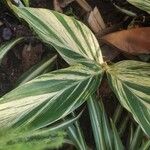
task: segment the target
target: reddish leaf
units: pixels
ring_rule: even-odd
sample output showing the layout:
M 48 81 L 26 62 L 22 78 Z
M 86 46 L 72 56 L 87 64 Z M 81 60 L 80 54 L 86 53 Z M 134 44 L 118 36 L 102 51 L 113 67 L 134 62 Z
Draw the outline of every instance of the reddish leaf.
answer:
M 102 37 L 102 40 L 103 42 L 116 47 L 121 50 L 128 53 L 135 54 L 150 54 L 150 27 L 142 27 L 144 28 L 139 28 L 126 30 L 120 31 L 113 33 L 108 34 Z

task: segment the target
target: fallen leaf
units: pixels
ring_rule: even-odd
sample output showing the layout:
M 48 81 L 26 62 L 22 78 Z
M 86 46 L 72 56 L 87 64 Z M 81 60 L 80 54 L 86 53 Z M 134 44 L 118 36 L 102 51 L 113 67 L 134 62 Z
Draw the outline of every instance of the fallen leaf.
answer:
M 76 0 L 77 3 L 87 12 L 93 11 L 92 10 L 92 9 L 90 5 L 85 1 L 87 0 Z
M 61 13 L 63 12 L 62 8 L 61 8 L 59 0 L 53 0 L 54 10 L 55 10 Z
M 142 27 L 144 28 L 139 28 L 124 30 L 108 34 L 102 37 L 101 40 L 109 45 L 114 46 L 120 50 L 127 53 L 134 54 L 150 54 L 150 27 Z
M 88 23 L 91 28 L 95 34 L 96 33 L 97 33 L 103 30 L 104 28 L 105 30 L 105 26 L 106 27 L 103 19 L 97 7 L 96 6 L 93 10 L 93 11 L 90 12 L 88 19 Z

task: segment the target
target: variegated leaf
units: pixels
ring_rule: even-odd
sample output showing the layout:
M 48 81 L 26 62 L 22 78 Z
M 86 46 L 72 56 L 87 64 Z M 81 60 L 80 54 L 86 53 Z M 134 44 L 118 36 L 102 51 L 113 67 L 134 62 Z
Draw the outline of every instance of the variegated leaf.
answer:
M 140 125 L 143 130 L 150 136 L 150 64 L 136 61 L 123 61 L 114 65 L 107 69 L 107 74 L 109 81 L 110 85 L 120 101 L 123 107 L 124 107 L 129 111 L 130 111 L 135 119 Z
M 32 67 L 27 71 L 23 74 L 21 76 L 17 81 L 16 84 L 16 86 L 18 86 L 25 83 L 26 82 L 27 82 L 40 75 L 47 69 L 49 71 L 51 70 L 54 65 L 54 63 L 56 60 L 57 56 L 56 55 L 52 57 L 50 56 L 49 56 L 44 59 L 43 60 Z
M 100 48 L 97 40 L 94 35 L 89 28 L 79 21 L 78 21 L 72 17 L 69 17 L 63 14 L 61 14 L 57 12 L 45 9 L 38 8 L 20 8 L 13 5 L 8 1 L 9 5 L 18 16 L 26 21 L 33 29 L 38 35 L 41 40 L 46 43 L 52 45 L 69 64 L 81 63 L 82 61 L 86 59 L 94 61 L 98 63 L 99 64 L 103 63 L 103 60 Z
M 71 140 L 75 145 L 76 149 L 86 150 L 89 149 L 86 143 L 83 132 L 82 131 L 79 121 L 80 120 L 76 120 L 76 122 L 73 122 L 75 123 L 69 126 L 68 127 L 67 131 L 68 135 Z M 74 112 L 73 111 L 72 116 L 76 117 L 74 116 L 76 116 Z
M 104 128 L 103 127 L 102 117 L 103 113 L 101 105 L 99 105 L 98 101 L 95 96 L 91 96 L 89 100 L 87 101 L 89 113 L 92 127 L 93 131 L 94 139 L 95 139 L 96 149 L 99 150 L 104 150 L 108 148 L 108 147 L 110 148 L 110 150 L 111 150 L 112 147 L 109 147 L 109 146 L 112 146 L 110 145 L 109 144 L 108 142 L 106 146 L 105 138 L 105 134 L 106 135 L 111 133 L 109 132 L 105 132 Z M 108 136 L 111 137 L 110 135 Z
M 22 38 L 17 38 L 17 39 L 7 42 L 4 44 L 0 46 L 0 63 L 1 63 L 3 58 L 9 50 L 13 47 L 18 43 L 24 39 Z
M 95 96 L 91 96 L 89 100 L 87 101 L 88 105 L 88 107 L 91 123 L 93 131 L 93 133 L 95 140 L 96 149 L 99 150 L 123 150 L 124 148 L 124 147 L 121 141 L 121 138 L 120 138 L 115 126 L 111 120 L 112 129 L 110 126 L 110 124 L 106 113 L 103 105 L 102 101 L 98 101 Z
M 66 136 L 65 132 L 59 131 L 51 132 L 47 132 L 43 134 L 33 134 L 26 131 L 22 131 L 14 129 L 10 129 L 12 130 L 0 130 L 0 149 L 3 150 L 42 150 L 47 148 L 47 147 L 51 149 L 57 149 L 62 146 L 62 145 L 64 142 L 64 137 Z
M 30 128 L 35 129 L 41 128 L 46 126 L 64 117 L 81 105 L 89 96 L 91 94 L 96 90 L 99 85 L 103 73 L 100 67 L 94 66 L 91 68 L 86 67 L 82 65 L 78 65 L 57 71 L 47 74 L 42 75 L 22 85 L 3 96 L 0 100 L 0 127 L 4 127 L 17 126 L 15 127 L 26 125 Z
M 22 0 L 26 7 L 29 7 L 29 2 L 30 4 L 29 0 Z
M 150 14 L 150 0 L 127 0 L 128 2 L 137 7 L 140 8 L 140 9 L 145 11 Z
M 114 140 L 113 138 L 114 145 L 114 149 L 117 150 L 124 150 L 125 149 L 122 143 L 121 138 L 120 138 L 116 128 L 112 120 L 111 119 L 111 123 L 113 134 L 113 136 Z

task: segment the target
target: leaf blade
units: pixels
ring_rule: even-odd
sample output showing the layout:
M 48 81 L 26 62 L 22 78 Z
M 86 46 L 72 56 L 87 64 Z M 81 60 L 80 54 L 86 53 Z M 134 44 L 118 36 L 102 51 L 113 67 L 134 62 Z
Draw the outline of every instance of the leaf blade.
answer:
M 150 66 L 149 63 L 144 63 L 136 61 L 122 61 L 112 66 L 110 70 L 108 68 L 107 75 L 108 79 L 112 89 L 118 98 L 122 105 L 124 107 L 130 112 L 131 112 L 134 118 L 145 132 L 149 137 L 150 135 L 150 104 L 149 106 L 150 100 L 150 96 L 149 92 L 150 86 L 149 88 L 150 78 L 149 79 L 150 74 L 149 70 Z
M 10 49 L 15 46 L 15 45 L 23 40 L 23 38 L 18 38 L 16 39 L 15 39 L 0 46 L 0 63 L 1 63 L 3 58 Z
M 150 1 L 148 0 L 127 0 L 128 2 L 142 10 L 143 10 L 150 14 Z
M 125 53 L 128 53 L 136 55 L 141 54 L 150 54 L 150 45 L 149 38 L 148 38 L 150 35 L 150 28 L 148 27 L 144 27 L 140 28 L 137 28 L 125 30 L 119 31 L 112 33 L 106 35 L 102 37 L 102 41 L 109 45 L 116 47 L 116 48 Z
M 26 82 L 27 82 L 31 80 L 41 74 L 45 69 L 49 67 L 50 68 L 52 67 L 57 57 L 56 55 L 52 57 L 51 56 L 44 59 L 40 62 L 29 69 L 28 71 L 21 75 L 21 78 L 20 76 L 16 83 L 16 86 L 23 84 Z
M 34 30 L 43 41 L 48 44 L 52 45 L 69 64 L 79 63 L 81 59 L 82 60 L 88 59 L 94 61 L 98 63 L 103 63 L 103 60 L 100 48 L 98 42 L 93 34 L 88 27 L 87 27 L 82 23 L 78 21 L 73 18 L 67 16 L 54 11 L 50 11 L 45 9 L 27 8 L 18 8 L 13 5 L 10 4 L 10 6 L 13 10 L 18 16 L 26 21 Z
M 103 105 L 102 101 L 100 101 L 98 102 L 94 96 L 91 96 L 89 100 L 87 101 L 88 103 L 88 108 L 90 116 L 91 123 L 95 140 L 96 148 L 97 150 L 101 150 L 110 149 L 110 150 L 117 149 L 123 150 L 124 148 L 123 143 L 122 145 L 121 139 L 112 120 L 109 122 L 108 118 Z M 111 122 L 111 126 L 110 128 L 110 124 Z
M 35 129 L 41 128 L 50 124 L 64 117 L 78 107 L 85 101 L 89 94 L 94 92 L 98 86 L 102 76 L 102 71 L 88 69 L 87 67 L 80 65 L 78 66 L 70 67 L 66 69 L 61 69 L 63 70 L 53 72 L 49 74 L 42 75 L 20 86 L 14 90 L 7 94 L 3 96 L 0 100 L 0 125 L 3 126 L 17 126 L 29 124 L 30 127 Z

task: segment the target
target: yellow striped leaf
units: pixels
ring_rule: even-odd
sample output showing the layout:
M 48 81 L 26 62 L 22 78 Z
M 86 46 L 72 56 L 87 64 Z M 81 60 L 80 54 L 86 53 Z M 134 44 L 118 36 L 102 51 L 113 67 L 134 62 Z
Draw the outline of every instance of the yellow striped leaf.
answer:
M 130 111 L 135 119 L 148 136 L 150 136 L 150 64 L 136 61 L 123 61 L 114 65 L 107 69 L 107 74 L 109 82 L 113 90 L 117 96 L 123 106 L 129 111 Z
M 0 63 L 1 63 L 4 56 L 6 55 L 8 51 L 18 43 L 24 39 L 22 38 L 18 38 L 16 39 L 15 39 L 11 41 L 5 43 L 0 46 Z
M 50 73 L 42 75 L 18 87 L 2 97 L 0 100 L 0 127 L 9 127 L 13 126 L 16 127 L 26 125 L 30 128 L 35 129 L 41 128 L 46 126 L 64 117 L 81 105 L 93 92 L 95 92 L 98 87 L 102 77 L 102 71 L 98 66 L 97 68 L 93 66 L 93 69 L 80 65 L 78 65 Z
M 96 38 L 89 28 L 82 23 L 82 22 L 78 21 L 72 17 L 67 16 L 54 11 L 45 9 L 38 8 L 20 8 L 10 4 L 10 6 L 16 14 L 20 18 L 24 19 L 29 25 L 38 35 L 41 40 L 46 43 L 52 45 L 69 64 L 80 63 L 84 60 L 86 59 L 91 60 L 98 63 L 99 64 L 103 63 L 103 60 L 101 52 L 100 47 Z
M 128 2 L 137 7 L 140 8 L 140 9 L 145 11 L 150 14 L 150 0 L 127 0 Z

